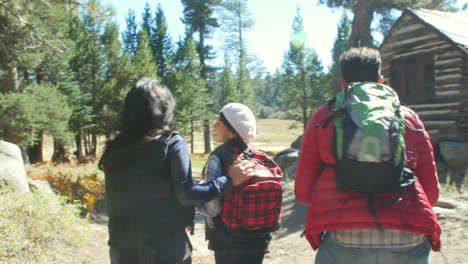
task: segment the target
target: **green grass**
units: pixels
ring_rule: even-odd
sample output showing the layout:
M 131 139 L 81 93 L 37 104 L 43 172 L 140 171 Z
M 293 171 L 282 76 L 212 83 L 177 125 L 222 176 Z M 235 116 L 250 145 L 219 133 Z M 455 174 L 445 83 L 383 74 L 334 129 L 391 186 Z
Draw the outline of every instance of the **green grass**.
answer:
M 39 193 L 29 193 L 21 195 L 15 193 L 11 190 L 2 189 L 0 192 L 0 210 L 1 214 L 0 221 L 0 263 L 89 263 L 90 256 L 86 255 L 82 248 L 88 241 L 89 229 L 87 232 L 88 222 L 77 215 L 79 211 L 76 206 L 65 204 L 63 199 L 59 199 L 55 196 L 47 195 L 43 195 Z
M 303 132 L 302 125 L 294 121 L 289 120 L 267 119 L 261 119 L 257 121 L 257 137 L 251 140 L 251 144 L 266 152 L 273 152 L 278 153 L 278 152 L 290 147 L 291 143 L 297 139 Z
M 303 133 L 302 125 L 297 122 L 289 120 L 269 119 L 257 119 L 257 138 L 250 140 L 250 144 L 268 153 L 277 153 L 289 147 L 292 142 Z M 194 136 L 195 145 L 194 148 L 196 153 L 203 153 L 204 149 L 203 134 L 201 131 L 197 131 Z M 212 142 L 213 149 L 218 143 Z
M 281 151 L 290 147 L 291 143 L 295 141 L 303 132 L 301 123 L 289 120 L 269 119 L 259 119 L 257 122 L 257 137 L 249 141 L 250 144 L 259 149 L 268 153 L 268 154 L 273 156 Z M 203 150 L 204 146 L 203 141 L 203 135 L 201 131 L 195 132 L 195 153 L 191 155 L 192 168 L 203 168 L 208 157 L 208 154 L 203 154 Z M 217 146 L 220 143 L 213 142 L 213 148 Z
M 191 166 L 194 168 L 202 168 L 204 167 L 207 160 L 208 155 L 202 154 L 192 154 L 191 157 Z

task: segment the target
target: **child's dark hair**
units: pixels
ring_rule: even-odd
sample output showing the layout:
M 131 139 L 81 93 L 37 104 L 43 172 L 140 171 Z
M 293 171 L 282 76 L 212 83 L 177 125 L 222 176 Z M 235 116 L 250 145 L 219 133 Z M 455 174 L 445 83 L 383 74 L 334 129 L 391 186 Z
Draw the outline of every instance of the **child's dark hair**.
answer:
M 376 82 L 380 79 L 381 73 L 381 59 L 380 54 L 378 50 L 366 47 L 361 47 L 357 48 L 351 48 L 346 51 L 340 56 L 339 61 L 339 66 L 341 78 L 348 83 L 355 82 Z
M 218 150 L 225 147 L 234 147 L 238 148 L 242 151 L 248 149 L 248 146 L 245 141 L 244 141 L 233 127 L 226 118 L 224 114 L 220 111 L 219 116 L 220 120 L 229 130 L 235 134 L 235 136 L 217 147 L 211 152 L 210 156 L 214 154 Z M 202 170 L 201 176 L 202 180 L 206 180 L 207 167 L 208 163 L 207 162 Z
M 242 150 L 243 151 L 248 148 L 247 144 L 245 142 L 240 136 L 237 132 L 229 122 L 226 118 L 224 114 L 221 112 L 220 111 L 219 116 L 221 121 L 229 130 L 235 134 L 235 136 L 220 146 L 218 147 L 225 146 L 231 146 L 236 147 Z

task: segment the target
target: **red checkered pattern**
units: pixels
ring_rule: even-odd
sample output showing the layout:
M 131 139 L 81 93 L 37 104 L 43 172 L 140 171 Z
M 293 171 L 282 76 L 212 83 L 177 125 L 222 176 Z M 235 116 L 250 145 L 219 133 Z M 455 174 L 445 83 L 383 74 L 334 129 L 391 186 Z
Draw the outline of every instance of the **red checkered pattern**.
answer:
M 237 149 L 234 149 L 234 153 L 230 162 L 225 163 L 225 170 L 235 159 L 248 159 L 256 164 L 255 169 L 257 175 L 238 186 L 234 187 L 232 193 L 225 193 L 222 199 L 222 209 L 220 214 L 223 222 L 228 228 L 241 228 L 249 230 L 254 230 L 272 227 L 279 222 L 281 217 L 282 195 L 282 188 L 281 184 L 282 172 L 279 166 L 267 155 L 261 152 L 241 152 Z

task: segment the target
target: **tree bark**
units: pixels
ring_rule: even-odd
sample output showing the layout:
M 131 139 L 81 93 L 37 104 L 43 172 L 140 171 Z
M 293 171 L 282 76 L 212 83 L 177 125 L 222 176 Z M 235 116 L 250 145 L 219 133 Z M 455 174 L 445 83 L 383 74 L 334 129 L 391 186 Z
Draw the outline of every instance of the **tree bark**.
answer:
M 78 133 L 75 137 L 76 150 L 74 154 L 75 154 L 76 158 L 79 160 L 83 159 L 83 151 L 82 144 L 81 133 Z
M 43 161 L 43 155 L 42 151 L 43 147 L 43 131 L 39 131 L 37 137 L 38 135 L 38 140 L 34 145 L 27 147 L 27 151 L 29 158 L 30 163 L 32 164 Z
M 28 84 L 32 83 L 31 82 L 30 79 L 30 75 L 28 71 L 26 70 L 24 70 L 23 73 L 23 81 L 24 81 Z
M 210 121 L 208 120 L 204 120 L 204 125 L 203 123 L 204 129 L 204 144 L 205 154 L 210 153 L 211 151 L 211 141 L 210 132 L 211 134 L 210 127 Z
M 31 163 L 30 163 L 28 154 L 27 149 L 26 149 L 22 147 L 20 148 L 23 159 L 23 162 L 26 168 L 30 168 L 31 167 Z
M 245 93 L 245 85 L 244 80 L 246 73 L 245 75 L 244 60 L 245 56 L 244 51 L 244 47 L 242 27 L 242 18 L 240 12 L 238 12 L 239 25 L 238 26 L 238 31 L 239 37 L 238 35 L 239 47 L 239 70 L 238 90 L 240 97 L 241 95 L 240 100 Z
M 13 129 L 12 129 L 10 124 L 6 123 L 2 128 L 1 126 L 2 131 L 0 132 L 4 133 L 0 136 L 2 137 L 1 139 L 5 141 L 13 143 L 18 142 L 16 139 L 15 134 Z
M 64 145 L 62 140 L 55 138 L 53 140 L 53 146 L 54 148 L 52 158 L 52 162 L 57 163 L 63 163 L 68 162 L 67 152 Z
M 369 6 L 368 0 L 359 0 L 353 10 L 354 16 L 352 23 L 352 30 L 350 38 L 350 43 L 352 47 L 373 46 L 373 40 L 371 34 L 371 25 L 373 17 L 373 8 Z
M 84 141 L 83 144 L 84 142 L 84 147 L 85 147 L 84 151 L 85 155 L 86 155 L 90 154 L 89 145 L 90 147 L 89 142 L 89 135 L 87 132 L 83 137 Z
M 2 68 L 5 73 L 3 80 L 1 81 L 1 85 L 0 90 L 2 93 L 13 92 L 19 92 L 19 87 L 18 74 L 17 67 L 13 66 L 10 66 L 6 64 L 2 64 Z
M 96 133 L 93 133 L 92 136 L 92 147 L 91 145 L 92 149 L 91 154 L 94 156 L 92 157 L 97 157 L 98 143 L 97 137 Z
M 205 26 L 203 23 L 200 27 L 199 34 L 199 50 L 201 69 L 201 75 L 202 79 L 206 81 L 207 79 L 207 67 L 205 61 L 205 48 L 204 44 L 205 40 Z M 205 153 L 210 153 L 211 151 L 210 125 L 209 120 L 205 120 L 203 121 L 204 143 L 204 149 Z
M 190 135 L 191 145 L 191 152 L 193 155 L 194 151 L 194 121 L 192 118 L 191 123 Z

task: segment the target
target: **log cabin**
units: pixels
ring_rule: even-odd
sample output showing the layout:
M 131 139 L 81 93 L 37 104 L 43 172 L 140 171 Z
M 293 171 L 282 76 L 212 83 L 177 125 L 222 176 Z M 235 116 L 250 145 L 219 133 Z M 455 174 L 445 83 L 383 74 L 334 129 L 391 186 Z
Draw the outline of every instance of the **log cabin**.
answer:
M 433 143 L 437 144 L 444 141 L 468 142 L 468 14 L 454 13 L 423 9 L 405 9 L 392 27 L 379 48 L 382 58 L 382 73 L 385 79 L 385 83 L 395 89 L 399 95 L 402 103 L 413 109 L 419 114 L 431 136 Z

